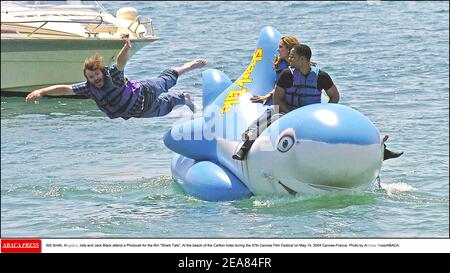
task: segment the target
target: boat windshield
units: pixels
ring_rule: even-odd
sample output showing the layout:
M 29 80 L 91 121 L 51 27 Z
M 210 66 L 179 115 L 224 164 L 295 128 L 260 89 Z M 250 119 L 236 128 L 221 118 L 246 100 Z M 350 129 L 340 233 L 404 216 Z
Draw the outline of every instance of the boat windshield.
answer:
M 10 11 L 15 10 L 13 11 L 27 10 L 40 9 L 44 8 L 59 9 L 75 8 L 79 9 L 81 8 L 86 9 L 95 10 L 99 12 L 106 12 L 103 6 L 97 1 L 81 1 L 77 0 L 73 1 L 68 0 L 66 1 L 1 1 L 2 13 L 10 7 Z

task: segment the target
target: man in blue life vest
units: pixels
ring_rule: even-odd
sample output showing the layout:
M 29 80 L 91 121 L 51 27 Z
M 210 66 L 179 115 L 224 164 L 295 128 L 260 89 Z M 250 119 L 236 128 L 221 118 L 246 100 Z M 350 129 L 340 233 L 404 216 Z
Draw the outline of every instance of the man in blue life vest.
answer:
M 258 120 L 254 122 L 244 134 L 243 137 L 245 141 L 241 147 L 232 157 L 236 160 L 243 160 L 245 156 L 256 139 L 264 129 L 284 114 L 303 106 L 316 103 L 321 103 L 321 93 L 324 89 L 329 98 L 329 103 L 338 103 L 340 97 L 339 92 L 329 75 L 324 71 L 315 66 L 312 66 L 310 61 L 312 54 L 311 50 L 306 44 L 300 44 L 294 46 L 291 50 L 288 59 L 290 66 L 282 71 L 280 76 L 276 84 L 274 95 L 274 102 L 275 108 L 266 111 Z M 396 153 L 387 149 L 385 144 L 384 155 L 384 160 L 401 156 L 404 153 Z M 387 140 L 388 136 L 384 136 L 383 143 Z M 278 108 L 279 112 L 274 111 Z
M 202 59 L 197 59 L 175 68 L 164 70 L 158 77 L 142 81 L 128 80 L 124 75 L 124 69 L 129 57 L 129 51 L 131 47 L 131 41 L 126 36 L 124 45 L 117 57 L 117 63 L 110 66 L 104 66 L 103 61 L 103 57 L 98 53 L 91 57 L 85 60 L 83 71 L 86 78 L 85 82 L 78 83 L 71 85 L 56 85 L 33 91 L 26 98 L 27 103 L 38 100 L 45 95 L 81 95 L 94 99 L 99 109 L 112 119 L 121 117 L 126 120 L 132 117 L 137 118 L 147 118 L 168 115 L 176 105 L 186 105 L 195 113 L 195 107 L 191 100 L 190 94 L 183 92 L 168 92 L 170 88 L 175 85 L 179 76 L 194 69 L 203 67 L 207 62 Z

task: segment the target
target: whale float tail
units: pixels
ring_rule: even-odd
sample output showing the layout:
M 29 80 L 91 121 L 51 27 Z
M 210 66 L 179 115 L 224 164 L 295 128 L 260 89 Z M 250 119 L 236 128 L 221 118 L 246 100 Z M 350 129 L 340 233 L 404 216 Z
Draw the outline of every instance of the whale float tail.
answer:
M 263 28 L 260 32 L 258 41 L 250 63 L 238 79 L 232 84 L 228 77 L 218 70 L 208 70 L 203 73 L 203 80 L 204 88 L 203 92 L 204 98 L 204 106 L 212 105 L 219 106 L 221 110 L 221 114 L 225 116 L 228 113 L 234 108 L 238 108 L 242 100 L 242 96 L 248 93 L 254 95 L 264 95 L 274 88 L 276 74 L 273 68 L 273 60 L 277 54 L 278 44 L 281 38 L 281 33 L 272 27 L 268 26 Z
M 276 77 L 272 62 L 277 53 L 278 44 L 282 34 L 274 28 L 268 26 L 261 30 L 256 47 L 249 65 L 242 75 L 233 83 L 227 75 L 216 69 L 207 69 L 202 73 L 203 89 L 203 117 L 183 124 L 176 124 L 164 137 L 164 143 L 168 148 L 177 153 L 196 160 L 209 160 L 218 162 L 216 145 L 217 139 L 236 140 L 240 139 L 240 135 L 264 110 L 262 106 L 251 102 L 249 98 L 252 94 L 259 95 L 264 94 L 272 90 Z

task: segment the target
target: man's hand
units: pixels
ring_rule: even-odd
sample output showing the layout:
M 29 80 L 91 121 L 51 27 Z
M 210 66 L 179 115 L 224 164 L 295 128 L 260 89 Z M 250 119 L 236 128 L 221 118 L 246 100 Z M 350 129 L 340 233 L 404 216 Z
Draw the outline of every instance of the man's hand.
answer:
M 131 42 L 129 38 L 129 34 L 122 34 L 121 37 L 125 42 L 125 43 L 124 47 L 125 45 L 129 50 L 131 47 Z
M 36 90 L 27 95 L 26 100 L 28 102 L 32 102 L 38 100 L 42 97 L 41 91 L 40 90 Z

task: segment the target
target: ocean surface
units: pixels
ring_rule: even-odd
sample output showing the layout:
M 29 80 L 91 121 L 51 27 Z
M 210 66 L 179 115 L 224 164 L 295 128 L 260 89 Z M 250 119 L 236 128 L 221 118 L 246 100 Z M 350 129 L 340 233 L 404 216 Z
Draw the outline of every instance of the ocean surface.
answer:
M 138 9 L 141 15 L 151 17 L 160 40 L 147 46 L 133 56 L 125 70 L 130 79 L 144 79 L 155 76 L 162 70 L 202 56 L 210 62 L 206 68 L 220 69 L 235 81 L 249 65 L 262 26 L 273 26 L 282 33 L 295 35 L 312 48 L 314 61 L 332 77 L 341 94 L 340 103 L 354 108 L 368 117 L 382 133 L 391 135 L 387 145 L 393 150 L 406 152 L 401 158 L 383 162 L 380 188 L 375 184 L 364 191 L 292 197 L 278 196 L 259 196 L 237 201 L 223 202 L 204 202 L 184 193 L 171 179 L 170 164 L 173 153 L 164 146 L 162 138 L 172 125 L 188 114 L 186 106 L 175 110 L 167 117 L 150 119 L 110 120 L 89 100 L 44 98 L 38 103 L 26 103 L 23 98 L 1 97 L 1 237 L 10 237 L 165 238 L 181 237 L 258 238 L 418 238 L 432 237 L 444 238 L 449 236 L 449 2 L 443 2 L 214 2 L 103 2 L 104 7 L 113 14 L 121 7 L 132 6 Z M 201 69 L 181 76 L 173 90 L 192 91 L 195 104 L 201 106 Z

